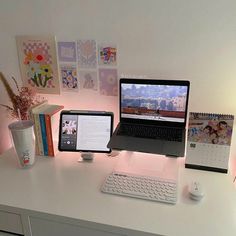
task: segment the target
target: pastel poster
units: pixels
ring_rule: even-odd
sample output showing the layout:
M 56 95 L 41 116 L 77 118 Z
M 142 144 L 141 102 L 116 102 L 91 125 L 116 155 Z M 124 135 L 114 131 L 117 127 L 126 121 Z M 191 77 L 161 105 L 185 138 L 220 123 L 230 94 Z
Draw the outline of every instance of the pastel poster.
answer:
M 103 65 L 116 66 L 117 64 L 117 47 L 113 45 L 107 44 L 102 44 L 98 46 L 98 51 L 99 65 Z
M 78 78 L 77 73 L 76 66 L 70 65 L 62 65 L 60 66 L 62 85 L 62 89 L 65 91 L 73 91 L 77 92 L 78 90 Z
M 117 69 L 100 68 L 99 71 L 99 81 L 100 93 L 101 95 L 112 96 L 117 96 L 118 94 L 118 78 Z
M 80 72 L 79 70 L 80 85 L 81 89 L 98 90 L 98 86 L 97 71 L 81 70 Z
M 58 42 L 57 47 L 58 45 L 58 57 L 60 62 L 76 62 L 76 43 L 74 42 Z
M 94 40 L 78 40 L 77 43 L 77 50 L 78 64 L 80 68 L 96 68 L 97 66 L 97 62 L 96 45 L 96 41 Z
M 58 72 L 56 52 L 56 45 L 54 36 L 17 36 L 16 39 L 19 61 L 20 68 L 23 85 L 35 88 L 36 92 L 40 93 L 49 94 L 60 94 L 60 89 L 58 76 Z

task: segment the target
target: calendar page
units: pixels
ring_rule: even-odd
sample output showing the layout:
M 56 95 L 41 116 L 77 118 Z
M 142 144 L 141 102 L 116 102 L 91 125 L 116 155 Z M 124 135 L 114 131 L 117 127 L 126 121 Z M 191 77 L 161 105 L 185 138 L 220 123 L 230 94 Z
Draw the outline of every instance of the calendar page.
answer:
M 185 167 L 205 170 L 216 171 L 220 172 L 227 173 L 228 169 L 228 165 L 230 152 L 230 148 L 233 128 L 233 123 L 234 119 L 233 115 L 213 114 L 207 113 L 203 113 L 191 112 L 189 115 L 189 123 L 188 130 L 187 147 Z

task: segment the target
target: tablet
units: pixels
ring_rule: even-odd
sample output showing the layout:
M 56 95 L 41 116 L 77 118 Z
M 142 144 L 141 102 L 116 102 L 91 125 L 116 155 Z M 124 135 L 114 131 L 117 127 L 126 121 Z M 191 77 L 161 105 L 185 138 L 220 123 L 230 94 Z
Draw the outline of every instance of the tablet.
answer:
M 107 153 L 111 152 L 111 149 L 107 147 L 107 145 L 111 137 L 113 130 L 113 112 L 89 111 L 85 110 L 81 111 L 74 110 L 72 111 L 64 110 L 60 113 L 59 136 L 59 140 L 58 147 L 59 151 L 85 152 L 98 152 Z

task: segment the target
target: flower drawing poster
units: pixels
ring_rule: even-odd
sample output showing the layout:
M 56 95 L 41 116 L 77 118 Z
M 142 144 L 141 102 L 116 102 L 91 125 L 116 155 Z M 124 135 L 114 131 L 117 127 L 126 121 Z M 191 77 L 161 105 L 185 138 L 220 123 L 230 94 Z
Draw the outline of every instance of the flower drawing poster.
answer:
M 90 71 L 88 70 L 83 70 L 79 71 L 80 84 L 80 88 L 82 89 L 97 90 L 98 90 L 98 86 L 97 71 L 95 70 Z
M 77 92 L 78 90 L 78 80 L 76 66 L 70 65 L 61 65 L 60 67 L 61 75 L 62 89 L 65 91 L 73 91 Z
M 16 38 L 19 60 L 20 68 L 22 79 L 24 86 L 34 87 L 38 93 L 53 94 L 60 94 L 60 89 L 58 75 L 55 38 L 54 36 L 17 36 Z
M 113 69 L 101 68 L 99 70 L 99 81 L 100 93 L 101 95 L 112 96 L 117 96 L 118 94 L 118 78 L 117 69 Z
M 96 45 L 96 41 L 94 40 L 78 40 L 77 43 L 77 50 L 78 64 L 80 68 L 96 68 L 97 66 L 97 62 Z

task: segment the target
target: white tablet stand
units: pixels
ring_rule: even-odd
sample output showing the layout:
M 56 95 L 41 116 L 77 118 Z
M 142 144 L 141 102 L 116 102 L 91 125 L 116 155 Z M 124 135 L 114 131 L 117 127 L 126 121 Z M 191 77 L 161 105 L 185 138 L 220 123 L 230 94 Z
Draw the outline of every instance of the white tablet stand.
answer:
M 81 152 L 81 156 L 78 161 L 80 162 L 87 161 L 92 161 L 94 157 L 94 153 L 90 152 Z
M 93 161 L 94 157 L 94 153 L 90 152 L 81 152 L 81 155 L 79 159 L 78 158 L 78 162 L 89 162 Z M 113 157 L 118 156 L 120 152 L 118 151 L 112 151 L 111 153 L 107 153 L 108 158 L 109 157 Z

